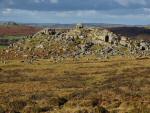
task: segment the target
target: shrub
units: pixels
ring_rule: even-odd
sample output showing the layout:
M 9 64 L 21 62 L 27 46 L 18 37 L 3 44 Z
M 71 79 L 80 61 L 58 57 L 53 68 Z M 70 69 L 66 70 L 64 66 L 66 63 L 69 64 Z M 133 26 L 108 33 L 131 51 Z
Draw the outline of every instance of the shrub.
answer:
M 51 106 L 58 106 L 58 98 L 57 97 L 53 97 L 49 99 L 49 103 L 47 103 Z
M 39 109 L 41 111 L 39 112 L 44 112 L 51 111 L 53 109 L 50 107 L 43 107 Z
M 35 106 L 33 107 L 32 107 L 30 112 L 36 113 L 45 112 L 51 111 L 53 109 L 50 107 L 43 107 Z
M 5 113 L 5 112 L 4 108 L 0 106 L 0 113 Z
M 18 100 L 20 101 L 14 101 L 9 103 L 9 107 L 11 110 L 18 111 L 22 110 L 22 109 L 28 104 L 24 101 Z
M 33 106 L 35 107 L 32 107 L 28 110 L 32 113 L 40 113 L 40 107 L 38 106 Z
M 62 97 L 58 99 L 58 103 L 59 107 L 62 107 L 68 100 L 66 98 Z
M 38 95 L 32 95 L 28 98 L 31 100 L 38 100 L 42 99 L 42 96 L 37 94 Z
M 92 111 L 92 113 L 109 113 L 109 111 L 103 107 L 101 106 L 97 106 L 99 107 L 95 107 Z
M 92 106 L 95 107 L 100 105 L 101 104 L 101 100 L 96 98 L 92 100 Z

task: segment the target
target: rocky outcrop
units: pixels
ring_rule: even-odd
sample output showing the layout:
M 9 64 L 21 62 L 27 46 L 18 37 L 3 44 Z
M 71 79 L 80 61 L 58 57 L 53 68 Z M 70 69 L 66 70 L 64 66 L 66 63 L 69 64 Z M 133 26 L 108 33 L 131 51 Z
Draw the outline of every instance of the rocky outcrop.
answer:
M 138 41 L 130 40 L 129 38 L 118 35 L 105 29 L 99 28 L 89 28 L 85 27 L 81 24 L 79 24 L 73 29 L 68 29 L 64 30 L 52 29 L 46 28 L 42 30 L 34 35 L 26 39 L 23 39 L 14 44 L 12 44 L 9 46 L 7 54 L 11 54 L 10 57 L 15 51 L 15 56 L 18 57 L 24 57 L 24 56 L 33 58 L 47 58 L 58 59 L 69 57 L 79 58 L 81 56 L 91 55 L 95 55 L 98 57 L 103 58 L 107 58 L 111 56 L 115 56 L 118 55 L 123 56 L 127 55 L 140 56 L 148 56 L 150 52 L 150 43 L 148 42 L 142 41 Z

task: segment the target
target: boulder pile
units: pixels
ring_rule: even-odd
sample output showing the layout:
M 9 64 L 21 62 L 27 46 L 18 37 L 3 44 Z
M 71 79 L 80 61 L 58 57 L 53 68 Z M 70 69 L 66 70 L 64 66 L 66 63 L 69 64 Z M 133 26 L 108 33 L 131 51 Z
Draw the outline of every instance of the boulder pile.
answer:
M 46 28 L 32 36 L 28 36 L 27 38 L 22 39 L 16 43 L 12 44 L 6 49 L 1 52 L 1 59 L 20 59 L 24 58 L 29 59 L 38 59 L 36 58 L 48 59 L 61 60 L 68 57 L 79 58 L 82 56 L 91 55 L 95 55 L 100 58 L 108 58 L 112 56 L 122 56 L 131 55 L 136 57 L 149 56 L 150 56 L 150 42 L 131 40 L 126 37 L 121 36 L 113 33 L 108 30 L 100 28 L 89 28 L 85 27 L 81 24 L 79 24 L 73 29 L 52 29 Z

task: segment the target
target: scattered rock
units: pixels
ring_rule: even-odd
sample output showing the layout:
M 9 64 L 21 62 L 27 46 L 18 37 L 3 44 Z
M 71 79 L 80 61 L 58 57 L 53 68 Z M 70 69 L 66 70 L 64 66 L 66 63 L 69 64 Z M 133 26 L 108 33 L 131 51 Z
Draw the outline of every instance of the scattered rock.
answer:
M 130 40 L 130 39 L 126 37 L 120 36 L 111 32 L 108 30 L 100 28 L 87 28 L 82 25 L 83 24 L 79 24 L 73 29 L 60 30 L 46 28 L 42 30 L 34 35 L 21 40 L 16 43 L 12 44 L 6 49 L 2 52 L 0 57 L 5 60 L 10 59 L 17 59 L 19 58 L 24 60 L 24 59 L 32 63 L 35 59 L 42 58 L 49 58 L 59 62 L 67 57 L 79 58 L 80 56 L 91 55 L 95 55 L 101 58 L 108 58 L 112 56 L 123 56 L 128 55 L 138 57 L 146 56 L 150 56 L 150 42 L 140 41 L 134 40 L 136 41 Z

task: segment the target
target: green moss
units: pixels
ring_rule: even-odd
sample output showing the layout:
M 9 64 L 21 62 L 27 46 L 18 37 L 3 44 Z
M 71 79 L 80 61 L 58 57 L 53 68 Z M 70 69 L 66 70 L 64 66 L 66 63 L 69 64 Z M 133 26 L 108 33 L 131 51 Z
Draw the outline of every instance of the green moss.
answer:
M 5 48 L 9 46 L 0 45 L 0 49 L 4 49 Z
M 6 39 L 13 40 L 21 39 L 25 37 L 23 36 L 5 36 L 2 38 Z

